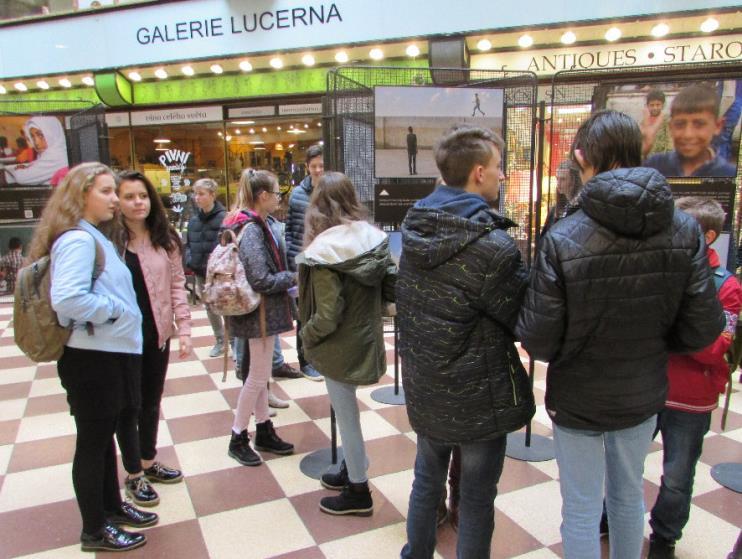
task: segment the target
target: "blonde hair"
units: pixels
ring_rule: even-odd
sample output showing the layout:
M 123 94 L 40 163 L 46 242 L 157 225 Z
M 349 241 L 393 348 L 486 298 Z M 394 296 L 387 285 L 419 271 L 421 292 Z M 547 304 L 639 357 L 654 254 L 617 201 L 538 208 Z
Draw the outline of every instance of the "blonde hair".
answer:
M 350 179 L 342 173 L 336 172 L 327 172 L 322 175 L 317 186 L 312 193 L 305 217 L 304 247 L 308 246 L 316 236 L 331 227 L 356 221 L 364 220 L 366 214 L 365 210 L 358 200 L 355 188 Z
M 213 179 L 207 177 L 198 179 L 193 185 L 193 190 L 200 188 L 207 190 L 213 194 L 216 194 L 218 189 L 218 183 Z
M 53 192 L 43 211 L 32 240 L 29 256 L 31 260 L 35 260 L 50 253 L 52 245 L 61 234 L 67 230 L 77 227 L 84 214 L 87 194 L 97 177 L 101 175 L 109 175 L 114 176 L 113 171 L 107 166 L 98 162 L 90 162 L 80 164 L 72 168 Z

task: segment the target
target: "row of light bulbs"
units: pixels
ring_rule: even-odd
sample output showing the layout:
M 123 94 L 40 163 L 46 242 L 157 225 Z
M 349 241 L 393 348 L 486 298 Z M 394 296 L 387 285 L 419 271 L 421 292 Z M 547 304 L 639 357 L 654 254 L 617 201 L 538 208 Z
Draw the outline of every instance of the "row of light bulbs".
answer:
M 371 49 L 368 54 L 371 59 L 376 61 L 384 59 L 385 55 L 382 49 L 377 47 Z M 415 57 L 420 55 L 420 49 L 416 44 L 412 44 L 406 47 L 406 54 L 411 57 Z M 275 69 L 280 69 L 284 67 L 284 63 L 281 57 L 276 56 L 269 60 L 269 65 Z M 153 73 L 156 78 L 163 80 L 169 77 L 167 70 L 163 66 L 155 69 Z M 308 67 L 313 67 L 316 63 L 316 58 L 311 54 L 305 54 L 302 58 L 302 63 Z M 343 64 L 349 62 L 349 55 L 344 51 L 338 51 L 335 55 L 336 62 Z M 244 72 L 249 72 L 253 70 L 253 64 L 248 60 L 243 60 L 239 62 L 239 69 Z M 180 68 L 182 74 L 188 77 L 195 75 L 195 69 L 190 65 L 185 65 Z M 210 66 L 210 71 L 214 74 L 218 75 L 223 73 L 224 69 L 221 64 L 215 63 Z M 142 74 L 136 71 L 128 72 L 128 77 L 133 81 L 139 82 L 143 79 Z
M 709 17 L 701 23 L 700 30 L 705 33 L 710 33 L 719 29 L 719 21 L 713 17 Z M 653 37 L 658 38 L 666 36 L 670 30 L 669 24 L 661 22 L 653 26 L 650 32 Z M 604 36 L 607 41 L 612 42 L 617 41 L 622 35 L 622 30 L 615 26 L 608 29 Z M 561 36 L 561 44 L 570 45 L 576 42 L 578 36 L 570 29 Z M 522 48 L 530 48 L 534 42 L 533 36 L 524 33 L 518 40 L 518 45 Z M 375 47 L 370 50 L 368 54 L 371 59 L 377 61 L 382 60 L 385 55 L 381 48 Z M 477 49 L 482 52 L 490 51 L 492 44 L 488 39 L 481 39 L 477 44 Z M 406 54 L 413 58 L 420 55 L 420 49 L 416 44 L 411 44 L 406 47 Z M 333 58 L 342 65 L 350 60 L 346 51 L 338 51 Z M 269 59 L 269 65 L 276 70 L 284 67 L 284 62 L 279 56 Z M 305 54 L 302 58 L 302 63 L 309 68 L 317 63 L 313 54 Z M 253 70 L 253 66 L 249 60 L 242 60 L 239 64 L 239 69 L 244 72 L 249 72 Z M 161 67 L 154 70 L 154 77 L 163 80 L 169 77 L 165 68 Z M 182 74 L 188 77 L 195 75 L 195 69 L 190 65 L 183 65 L 181 69 Z M 211 73 L 218 75 L 224 73 L 224 68 L 220 64 L 216 63 L 210 66 Z M 143 79 L 141 74 L 136 71 L 130 71 L 127 76 L 133 81 L 138 82 Z M 52 86 L 45 80 L 38 80 L 35 85 L 42 90 L 48 90 Z M 19 92 L 28 92 L 28 86 L 20 81 L 12 85 Z M 72 87 L 72 82 L 67 78 L 58 79 L 59 86 L 66 88 Z M 93 86 L 95 82 L 92 76 L 84 76 L 80 81 L 87 86 Z M 0 84 L 0 94 L 7 94 L 7 89 Z
M 653 37 L 658 38 L 666 36 L 671 29 L 667 23 L 661 22 L 653 26 L 650 32 Z M 700 30 L 705 33 L 710 33 L 719 29 L 719 23 L 717 19 L 710 17 L 701 23 Z M 607 41 L 612 42 L 617 41 L 622 35 L 622 30 L 615 26 L 608 29 L 604 36 Z M 570 45 L 576 42 L 577 36 L 573 31 L 569 30 L 562 34 L 560 40 L 562 44 Z M 518 40 L 518 45 L 522 48 L 528 48 L 532 46 L 534 42 L 532 36 L 528 34 L 524 34 Z M 492 47 L 492 43 L 487 39 L 481 39 L 477 44 L 477 50 L 484 52 L 489 51 Z

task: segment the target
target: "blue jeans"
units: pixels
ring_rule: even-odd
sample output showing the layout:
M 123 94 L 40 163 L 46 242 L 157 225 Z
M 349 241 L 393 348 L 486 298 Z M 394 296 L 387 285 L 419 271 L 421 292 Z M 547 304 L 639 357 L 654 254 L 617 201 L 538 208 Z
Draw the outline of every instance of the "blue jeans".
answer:
M 639 559 L 642 550 L 644 514 L 643 491 L 643 477 L 644 463 L 657 422 L 655 415 L 636 426 L 620 430 L 602 432 L 567 428 L 554 425 L 554 437 L 557 463 L 559 470 L 562 501 L 562 521 L 561 530 L 565 559 L 600 559 L 599 526 L 603 505 L 604 491 L 610 529 L 609 538 L 611 559 Z
M 492 440 L 460 444 L 461 455 L 460 504 L 457 555 L 458 559 L 489 559 L 491 542 L 494 526 L 494 502 L 505 456 L 506 436 Z M 407 522 L 407 534 L 408 542 L 403 548 L 400 556 L 404 559 L 432 559 L 435 550 L 437 525 L 436 521 L 437 509 L 444 491 L 448 472 L 449 460 L 453 446 L 436 442 L 418 434 L 413 486 L 410 498 Z
M 711 413 L 691 413 L 665 408 L 658 416 L 658 427 L 663 439 L 663 474 L 658 498 L 650 513 L 650 525 L 654 533 L 664 539 L 673 542 L 679 540 L 689 517 L 696 464 L 701 456 L 704 436 L 710 428 Z
M 367 461 L 360 421 L 360 413 L 356 396 L 357 386 L 333 380 L 325 377 L 326 386 L 331 403 L 336 415 L 337 422 L 341 437 L 344 456 L 348 473 L 349 480 L 354 483 L 360 483 L 368 481 L 366 467 Z

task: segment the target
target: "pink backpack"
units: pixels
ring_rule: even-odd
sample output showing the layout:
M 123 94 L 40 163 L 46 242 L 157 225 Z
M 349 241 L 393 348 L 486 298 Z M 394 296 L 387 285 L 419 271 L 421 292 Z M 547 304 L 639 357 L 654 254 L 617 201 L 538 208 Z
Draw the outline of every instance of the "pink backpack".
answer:
M 260 304 L 261 296 L 253 290 L 247 281 L 243 265 L 239 257 L 239 243 L 244 232 L 244 228 L 236 239 L 233 231 L 229 230 L 224 231 L 220 237 L 220 242 L 214 249 L 208 259 L 205 281 L 202 298 L 213 313 L 224 316 L 244 315 L 253 312 Z

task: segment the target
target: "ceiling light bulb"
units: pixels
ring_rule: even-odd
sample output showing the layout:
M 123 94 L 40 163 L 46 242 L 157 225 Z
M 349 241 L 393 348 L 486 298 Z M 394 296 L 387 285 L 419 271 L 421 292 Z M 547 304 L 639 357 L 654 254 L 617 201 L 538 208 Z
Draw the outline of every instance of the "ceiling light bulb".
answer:
M 304 126 L 304 128 L 309 128 L 309 125 L 305 123 Z
M 521 36 L 518 40 L 518 45 L 523 48 L 528 48 L 533 45 L 533 39 L 530 35 L 526 34 Z
M 665 23 L 659 23 L 652 28 L 651 33 L 653 37 L 659 38 L 663 37 L 669 33 L 669 26 Z
M 477 48 L 478 50 L 483 52 L 485 51 L 489 51 L 492 47 L 492 43 L 487 39 L 481 39 L 477 44 Z
M 241 71 L 247 72 L 252 71 L 253 67 L 251 63 L 246 60 L 244 60 L 239 63 L 239 67 Z
M 194 69 L 189 65 L 188 65 L 181 67 L 181 71 L 184 75 L 189 76 L 193 76 L 195 73 Z
M 240 135 L 238 134 L 242 134 L 241 133 L 240 129 L 235 129 L 235 134 Z
M 227 135 L 225 138 L 227 142 L 231 141 L 232 137 L 231 135 Z
M 19 91 L 24 92 L 28 90 L 28 87 L 22 82 L 17 82 L 14 84 L 14 88 Z
M 344 51 L 340 51 L 335 54 L 335 60 L 339 63 L 343 64 L 348 62 L 349 58 L 348 54 Z
M 310 54 L 307 54 L 302 57 L 302 63 L 306 66 L 311 66 L 315 65 L 316 61 L 314 56 Z
M 407 46 L 406 51 L 405 51 L 407 55 L 411 57 L 415 57 L 419 55 L 420 54 L 420 50 L 418 46 L 414 44 Z
M 250 128 L 249 131 L 250 134 L 254 134 L 255 132 L 256 131 L 252 128 Z
M 81 79 L 82 83 L 88 86 L 94 86 L 95 84 L 94 78 L 91 76 L 85 76 Z
M 384 58 L 384 54 L 382 50 L 379 48 L 374 48 L 370 50 L 369 55 L 372 60 L 381 60 Z
M 561 37 L 561 42 L 566 45 L 570 45 L 574 43 L 575 42 L 577 38 L 575 33 L 571 31 L 566 31 Z
M 281 69 L 283 66 L 283 62 L 280 58 L 276 57 L 270 59 L 269 63 L 272 68 L 277 69 Z
M 72 84 L 70 80 L 66 78 L 61 78 L 63 79 L 59 79 L 58 82 L 60 86 L 65 88 L 69 88 L 73 85 Z
M 210 67 L 211 72 L 215 74 L 222 74 L 224 70 L 223 69 L 221 65 L 217 64 L 212 64 Z
M 712 17 L 708 17 L 701 25 L 700 28 L 702 32 L 707 33 L 711 33 L 719 28 L 719 24 L 718 20 Z
M 605 39 L 610 42 L 618 40 L 622 35 L 622 31 L 617 27 L 611 27 L 606 31 L 605 35 Z
M 7 92 L 6 88 L 1 85 L 0 86 L 0 94 L 6 94 Z
M 163 68 L 159 68 L 155 70 L 154 75 L 159 79 L 167 79 L 168 75 L 165 69 Z
M 277 126 L 277 130 L 280 131 L 282 130 L 281 126 Z
M 141 75 L 137 72 L 135 71 L 131 71 L 133 72 L 129 72 L 128 77 L 133 81 L 140 82 L 142 79 Z
M 41 88 L 39 89 L 47 90 L 50 88 L 49 83 L 44 80 L 40 80 L 36 82 L 37 87 Z
M 262 129 L 262 133 L 263 131 L 264 133 L 268 131 L 266 127 L 263 127 Z

